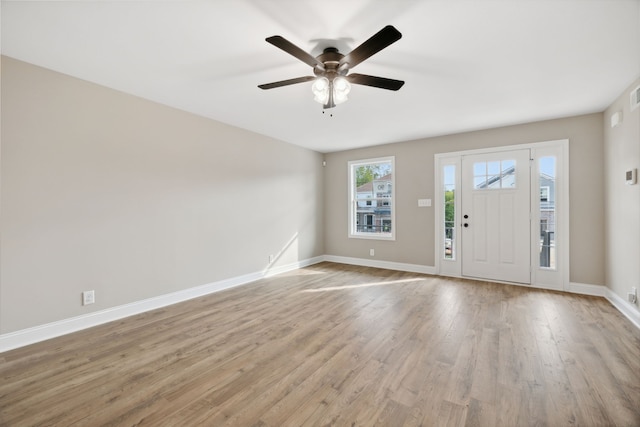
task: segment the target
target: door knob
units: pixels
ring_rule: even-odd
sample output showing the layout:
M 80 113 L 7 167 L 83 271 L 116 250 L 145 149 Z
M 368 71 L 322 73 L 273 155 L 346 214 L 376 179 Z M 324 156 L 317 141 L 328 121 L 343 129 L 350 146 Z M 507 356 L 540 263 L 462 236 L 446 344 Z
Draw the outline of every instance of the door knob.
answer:
M 469 217 L 466 213 L 463 217 L 465 219 L 467 219 Z
M 466 229 L 469 225 L 468 223 L 464 223 L 463 225 Z

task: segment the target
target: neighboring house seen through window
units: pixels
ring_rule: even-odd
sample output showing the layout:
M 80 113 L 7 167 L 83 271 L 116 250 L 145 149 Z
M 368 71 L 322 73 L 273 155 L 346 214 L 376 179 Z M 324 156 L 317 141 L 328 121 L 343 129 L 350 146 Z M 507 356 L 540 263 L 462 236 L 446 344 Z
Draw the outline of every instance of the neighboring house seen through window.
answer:
M 349 237 L 377 239 L 394 239 L 395 234 L 394 189 L 395 185 L 394 178 L 394 156 L 389 157 L 356 161 L 349 162 L 349 186 L 350 190 L 349 229 Z

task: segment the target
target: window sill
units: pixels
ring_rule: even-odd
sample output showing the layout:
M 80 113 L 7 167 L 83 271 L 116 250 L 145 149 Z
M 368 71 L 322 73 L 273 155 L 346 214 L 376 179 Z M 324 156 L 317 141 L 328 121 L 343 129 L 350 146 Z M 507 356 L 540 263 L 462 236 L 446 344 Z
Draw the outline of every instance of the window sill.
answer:
M 395 241 L 395 236 L 392 234 L 385 234 L 379 233 L 381 234 L 367 233 L 357 233 L 355 234 L 349 234 L 348 238 L 359 239 L 376 240 L 380 240 Z

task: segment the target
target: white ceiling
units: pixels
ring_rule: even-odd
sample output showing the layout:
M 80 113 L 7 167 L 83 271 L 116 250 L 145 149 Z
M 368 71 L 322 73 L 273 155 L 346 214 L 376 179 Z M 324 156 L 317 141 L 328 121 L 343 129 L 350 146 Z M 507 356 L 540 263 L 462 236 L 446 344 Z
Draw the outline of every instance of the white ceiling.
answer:
M 326 152 L 602 111 L 640 74 L 640 0 L 314 0 L 213 0 L 203 1 L 2 1 L 2 54 L 311 149 Z M 322 106 L 312 101 L 311 82 L 265 91 L 256 85 L 313 74 L 310 67 L 264 41 L 265 37 L 278 34 L 315 55 L 334 44 L 345 54 L 389 23 L 401 32 L 404 38 L 354 68 L 353 72 L 404 80 L 406 85 L 396 92 L 354 85 L 348 102 L 322 114 Z

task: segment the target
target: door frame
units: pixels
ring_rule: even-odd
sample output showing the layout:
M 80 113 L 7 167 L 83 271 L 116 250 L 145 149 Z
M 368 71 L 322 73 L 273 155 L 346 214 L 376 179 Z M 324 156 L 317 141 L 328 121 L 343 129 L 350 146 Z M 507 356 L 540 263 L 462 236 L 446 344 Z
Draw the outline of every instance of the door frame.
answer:
M 444 259 L 445 234 L 444 229 L 444 189 L 442 181 L 443 166 L 455 165 L 455 188 L 458 193 L 454 200 L 454 220 L 458 231 L 462 223 L 460 215 L 461 201 L 461 176 L 462 156 L 523 149 L 529 149 L 531 154 L 530 181 L 531 213 L 530 211 L 531 251 L 530 263 L 531 271 L 531 286 L 548 289 L 565 290 L 569 288 L 570 257 L 569 196 L 569 139 L 564 139 L 527 144 L 521 144 L 434 154 L 435 237 L 434 241 L 435 255 L 435 274 L 445 276 L 462 277 L 461 233 L 455 232 L 453 247 L 458 248 L 453 259 Z M 538 182 L 538 158 L 551 155 L 557 158 L 556 184 L 556 219 L 557 223 L 556 256 L 556 269 L 539 267 L 538 243 L 539 239 L 540 206 Z

